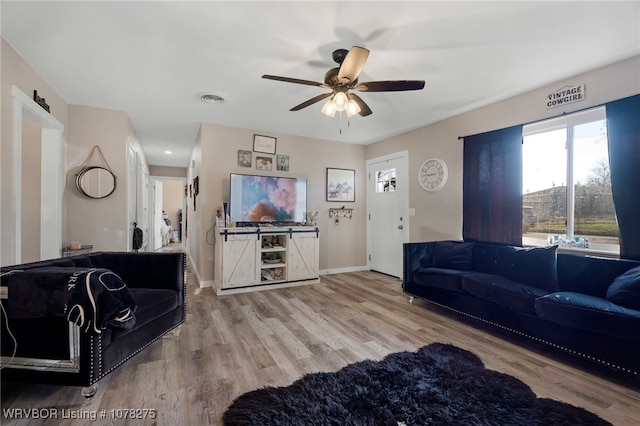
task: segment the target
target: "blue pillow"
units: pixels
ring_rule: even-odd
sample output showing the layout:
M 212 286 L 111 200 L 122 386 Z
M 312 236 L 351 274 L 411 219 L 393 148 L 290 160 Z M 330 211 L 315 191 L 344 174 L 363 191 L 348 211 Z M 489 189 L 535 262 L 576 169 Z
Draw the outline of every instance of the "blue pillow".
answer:
M 640 310 L 640 266 L 638 266 L 629 270 L 623 274 L 617 277 L 609 287 L 606 294 L 606 298 L 610 301 L 618 305 L 631 309 Z
M 557 245 L 552 246 L 524 248 L 512 246 L 509 255 L 504 257 L 508 259 L 504 272 L 506 277 L 512 280 L 552 292 L 559 291 L 559 286 L 557 272 Z
M 472 255 L 475 242 L 438 241 L 435 245 L 433 253 L 433 266 L 438 268 L 459 270 L 464 271 L 468 271 L 472 270 Z

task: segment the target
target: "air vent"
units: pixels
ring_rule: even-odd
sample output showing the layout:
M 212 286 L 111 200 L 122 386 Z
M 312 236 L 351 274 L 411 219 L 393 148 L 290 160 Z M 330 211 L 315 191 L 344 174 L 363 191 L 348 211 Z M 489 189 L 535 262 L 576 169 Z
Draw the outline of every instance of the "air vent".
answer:
M 211 93 L 202 93 L 198 94 L 198 96 L 201 101 L 207 103 L 218 104 L 225 103 L 226 99 L 222 96 Z

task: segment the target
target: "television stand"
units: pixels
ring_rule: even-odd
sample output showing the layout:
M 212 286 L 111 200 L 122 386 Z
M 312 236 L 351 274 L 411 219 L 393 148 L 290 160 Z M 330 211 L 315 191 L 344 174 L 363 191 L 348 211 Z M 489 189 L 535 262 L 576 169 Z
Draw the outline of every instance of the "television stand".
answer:
M 319 228 L 309 226 L 239 226 L 233 228 L 216 228 L 217 234 L 214 257 L 214 289 L 218 295 L 229 294 L 315 283 L 319 282 Z

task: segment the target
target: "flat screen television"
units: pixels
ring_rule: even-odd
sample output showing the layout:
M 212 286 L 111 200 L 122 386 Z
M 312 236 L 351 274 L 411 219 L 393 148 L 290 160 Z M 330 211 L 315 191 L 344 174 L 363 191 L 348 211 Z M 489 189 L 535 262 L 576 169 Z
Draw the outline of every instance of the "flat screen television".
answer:
M 288 225 L 304 223 L 306 219 L 307 185 L 306 179 L 299 178 L 237 174 L 231 173 L 230 178 L 230 220 L 239 226 L 261 224 Z

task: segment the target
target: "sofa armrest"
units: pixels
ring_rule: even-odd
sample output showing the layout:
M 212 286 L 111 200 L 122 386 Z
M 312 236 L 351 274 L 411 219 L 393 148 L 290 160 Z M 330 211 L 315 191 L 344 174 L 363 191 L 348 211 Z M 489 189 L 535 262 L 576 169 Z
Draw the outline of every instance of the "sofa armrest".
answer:
M 415 271 L 422 268 L 427 268 L 432 266 L 433 250 L 435 242 L 412 242 L 410 243 L 405 243 L 403 246 L 404 251 L 403 255 L 404 261 L 404 267 L 405 271 L 413 273 Z
M 179 303 L 183 304 L 186 278 L 186 257 L 184 253 L 154 253 L 102 252 L 100 256 L 101 265 L 94 265 L 109 269 L 119 275 L 130 288 L 166 289 L 176 291 L 179 295 Z

